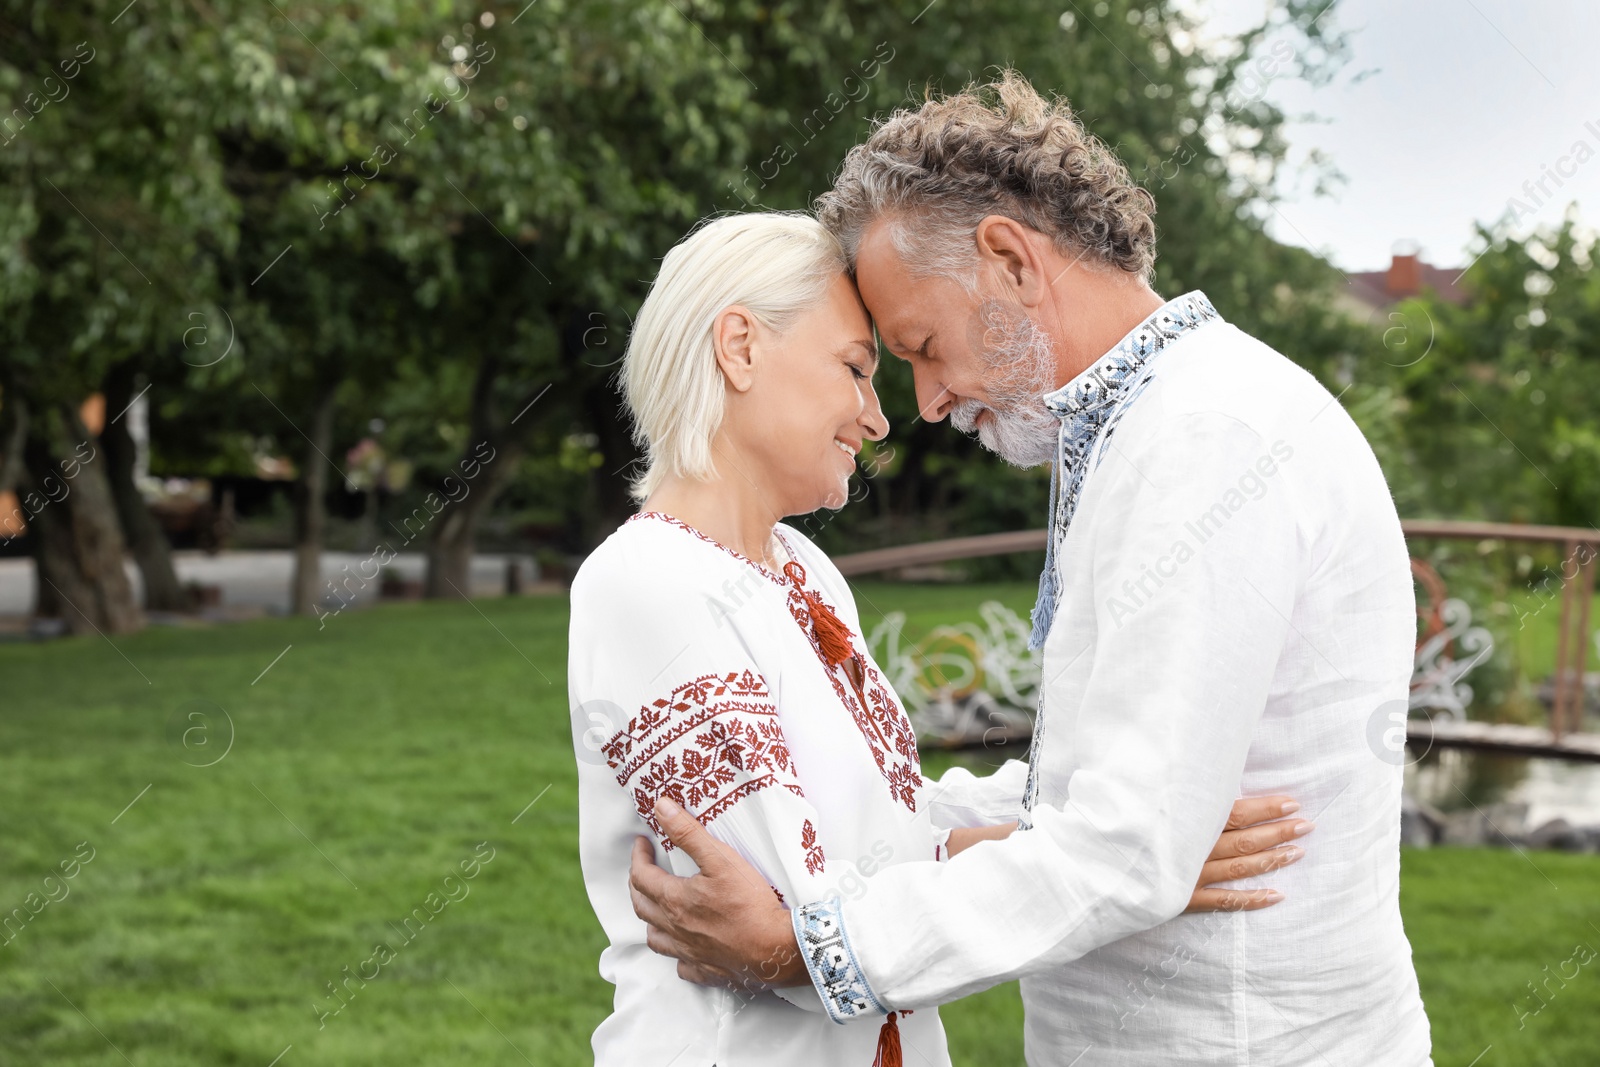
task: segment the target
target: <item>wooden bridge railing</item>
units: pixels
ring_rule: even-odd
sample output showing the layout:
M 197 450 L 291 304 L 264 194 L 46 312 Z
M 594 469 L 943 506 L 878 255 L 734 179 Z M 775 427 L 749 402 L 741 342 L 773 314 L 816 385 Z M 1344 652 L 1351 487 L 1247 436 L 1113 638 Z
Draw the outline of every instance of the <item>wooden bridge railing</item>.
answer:
M 1565 553 L 1562 569 L 1562 602 L 1550 730 L 1558 744 L 1565 733 L 1580 729 L 1584 697 L 1584 676 L 1588 655 L 1590 609 L 1594 598 L 1596 557 L 1600 554 L 1600 529 L 1438 520 L 1404 520 L 1401 526 L 1409 539 L 1495 540 L 1563 544 Z M 976 536 L 904 545 L 841 556 L 834 560 L 842 574 L 850 576 L 956 560 L 1045 550 L 1047 530 L 1039 529 Z

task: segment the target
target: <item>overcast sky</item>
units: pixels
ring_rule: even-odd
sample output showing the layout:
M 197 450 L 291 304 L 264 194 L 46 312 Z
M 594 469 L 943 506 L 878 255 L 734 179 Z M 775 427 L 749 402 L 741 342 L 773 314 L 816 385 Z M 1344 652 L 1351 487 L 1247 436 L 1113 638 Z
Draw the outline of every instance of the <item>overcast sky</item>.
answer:
M 1464 266 L 1482 246 L 1472 237 L 1474 220 L 1493 221 L 1516 209 L 1522 229 L 1559 221 L 1568 203 L 1577 200 L 1586 226 L 1600 225 L 1600 1 L 1573 0 L 1342 0 L 1329 20 L 1352 32 L 1352 60 L 1332 85 L 1316 91 L 1280 78 L 1268 88 L 1268 97 L 1292 115 L 1315 112 L 1326 122 L 1295 122 L 1288 133 L 1292 160 L 1299 161 L 1315 148 L 1328 155 L 1347 179 L 1331 196 L 1316 196 L 1303 169 L 1290 168 L 1280 185 L 1287 198 L 1269 225 L 1275 238 L 1322 252 L 1345 271 L 1385 268 L 1396 241 L 1410 239 L 1420 244 L 1424 260 L 1442 266 Z M 1263 18 L 1269 0 L 1193 0 L 1210 32 L 1226 33 Z M 1360 81 L 1358 72 L 1376 70 Z

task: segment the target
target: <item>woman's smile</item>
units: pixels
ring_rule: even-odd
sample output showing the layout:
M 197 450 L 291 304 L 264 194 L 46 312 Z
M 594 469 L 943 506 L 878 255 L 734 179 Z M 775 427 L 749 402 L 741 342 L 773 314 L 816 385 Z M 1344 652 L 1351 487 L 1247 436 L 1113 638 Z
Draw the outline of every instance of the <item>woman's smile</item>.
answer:
M 853 473 L 855 466 L 855 458 L 859 450 L 860 445 L 852 445 L 848 442 L 839 438 L 834 438 L 833 443 L 838 450 L 843 454 L 847 462 L 848 470 Z

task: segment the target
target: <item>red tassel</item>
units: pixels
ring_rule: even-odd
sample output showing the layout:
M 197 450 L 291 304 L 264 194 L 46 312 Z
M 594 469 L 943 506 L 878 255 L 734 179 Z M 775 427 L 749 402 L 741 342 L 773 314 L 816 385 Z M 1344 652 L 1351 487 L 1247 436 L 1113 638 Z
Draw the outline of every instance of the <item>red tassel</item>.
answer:
M 863 669 L 851 642 L 851 632 L 816 592 L 804 588 L 805 571 L 798 563 L 791 561 L 784 566 L 784 572 L 805 599 L 809 617 L 825 662 L 831 666 L 845 664 L 845 671 L 859 700 L 862 713 L 882 744 L 889 748 L 893 746 L 871 714 L 871 705 L 863 689 Z
M 813 627 L 825 660 L 832 666 L 851 660 L 855 654 L 851 641 L 851 632 L 816 592 L 804 588 L 805 571 L 798 563 L 791 561 L 784 566 L 784 571 L 805 599 Z
M 880 1031 L 877 1052 L 872 1067 L 903 1067 L 903 1056 L 900 1035 L 897 1023 L 897 1013 L 890 1012 Z

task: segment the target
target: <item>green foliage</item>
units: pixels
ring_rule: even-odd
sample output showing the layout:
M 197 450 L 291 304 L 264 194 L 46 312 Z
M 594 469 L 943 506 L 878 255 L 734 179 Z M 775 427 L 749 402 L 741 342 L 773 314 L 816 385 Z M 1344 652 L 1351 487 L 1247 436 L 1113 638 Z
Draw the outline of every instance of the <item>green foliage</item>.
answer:
M 1413 365 L 1401 368 L 1385 383 L 1400 399 L 1402 459 L 1426 485 L 1426 506 L 1430 514 L 1588 527 L 1600 524 L 1600 425 L 1593 399 L 1600 384 L 1600 276 L 1589 257 L 1592 244 L 1571 214 L 1560 226 L 1520 239 L 1486 228 L 1479 231 L 1487 247 L 1463 278 L 1472 300 L 1461 308 L 1427 294 L 1404 312 L 1433 338 L 1432 350 Z
M 1523 237 L 1480 227 L 1485 249 L 1459 281 L 1469 300 L 1458 306 L 1429 291 L 1375 318 L 1373 329 L 1341 369 L 1348 389 L 1342 401 L 1366 434 L 1381 461 L 1402 515 L 1582 527 L 1600 526 L 1600 414 L 1592 400 L 1600 386 L 1600 277 L 1591 260 L 1592 242 L 1573 213 L 1559 226 Z M 1474 676 L 1478 707 L 1499 716 L 1534 720 L 1543 717 L 1530 687 L 1515 677 L 1543 677 L 1553 666 L 1553 656 L 1519 660 L 1530 618 L 1553 635 L 1562 588 L 1577 568 L 1562 545 L 1439 542 L 1413 544 L 1413 552 L 1434 563 L 1453 596 L 1463 598 L 1496 639 L 1497 651 Z
M 1260 230 L 1272 173 L 1283 159 L 1282 116 L 1263 99 L 1272 78 L 1327 78 L 1344 49 L 1321 0 L 1298 0 L 1219 54 L 1202 53 L 1177 3 L 1105 2 L 1073 12 L 1024 0 L 975 7 L 949 4 L 726 0 L 545 0 L 537 5 L 375 0 L 352 6 L 146 0 L 61 6 L 18 0 L 0 14 L 0 89 L 18 96 L 82 42 L 95 51 L 61 102 L 48 105 L 0 154 L 0 308 L 7 332 L 2 386 L 75 398 L 93 390 L 110 361 L 135 356 L 155 383 L 157 455 L 171 473 L 238 466 L 253 447 L 300 456 L 308 412 L 328 388 L 338 396 L 334 456 L 384 418 L 387 448 L 416 462 L 423 483 L 450 467 L 440 424 L 466 425 L 474 367 L 482 370 L 493 424 L 503 428 L 547 385 L 536 412 L 515 425 L 528 454 L 521 495 L 563 512 L 572 549 L 604 533 L 626 507 L 622 478 L 633 454 L 610 375 L 658 259 L 699 219 L 719 211 L 806 207 L 874 115 L 1014 65 L 1044 90 L 1062 93 L 1158 196 L 1164 292 L 1203 286 L 1233 320 L 1314 367 L 1349 347 L 1316 323 L 1328 270 L 1312 256 L 1278 248 Z M 838 544 L 1033 524 L 1045 491 L 1037 474 L 1013 471 L 943 428 L 916 424 L 908 375 L 885 372 L 884 391 L 899 457 L 866 502 L 822 525 Z M 595 453 L 585 491 L 572 492 L 564 446 L 576 433 Z M 228 336 L 236 341 L 231 357 L 206 367 Z

